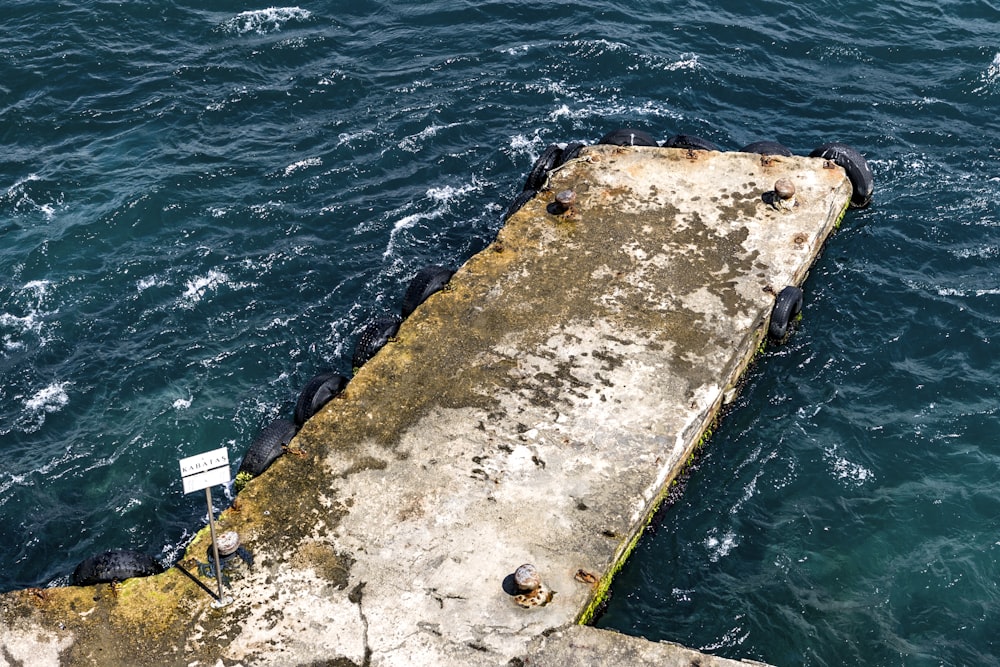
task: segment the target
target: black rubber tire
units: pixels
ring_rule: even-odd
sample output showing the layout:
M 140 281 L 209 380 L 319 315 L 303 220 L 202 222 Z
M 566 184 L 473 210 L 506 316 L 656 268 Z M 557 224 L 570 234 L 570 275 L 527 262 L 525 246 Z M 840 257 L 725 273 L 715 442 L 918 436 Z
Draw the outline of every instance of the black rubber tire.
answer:
M 119 582 L 134 577 L 144 577 L 161 573 L 165 570 L 158 561 L 149 555 L 140 552 L 129 550 L 111 550 L 85 559 L 78 564 L 71 577 L 71 585 L 78 586 L 88 586 L 103 583 Z
M 523 190 L 527 191 L 531 190 L 536 191 L 542 189 L 548 172 L 559 163 L 563 151 L 562 148 L 555 144 L 550 144 L 543 152 L 535 162 L 525 182 Z
M 503 220 L 505 222 L 519 210 L 538 193 L 536 190 L 524 190 L 516 196 L 506 210 Z
M 571 142 L 563 150 L 558 163 L 556 166 L 559 167 L 573 159 L 577 158 L 580 152 L 587 145 L 579 142 Z
M 713 143 L 698 136 L 682 134 L 671 136 L 662 146 L 668 148 L 680 148 L 692 150 L 696 150 L 719 151 L 719 147 Z
M 874 186 L 873 175 L 865 158 L 856 150 L 846 144 L 831 142 L 822 145 L 810 153 L 809 157 L 820 157 L 831 161 L 844 168 L 852 185 L 853 191 L 851 202 L 851 208 L 865 208 L 871 203 Z
M 739 150 L 739 152 L 750 153 L 756 153 L 764 155 L 791 157 L 793 154 L 790 149 L 775 141 L 763 140 L 750 143 Z
M 641 130 L 626 128 L 620 128 L 605 135 L 598 143 L 601 144 L 623 146 L 650 146 L 654 147 L 658 146 L 656 140 L 648 133 Z
M 362 332 L 357 342 L 352 360 L 352 366 L 356 369 L 361 367 L 369 360 L 398 332 L 401 322 L 398 317 L 380 317 L 369 323 Z
M 401 313 L 403 318 L 409 317 L 412 312 L 430 296 L 444 288 L 454 274 L 453 270 L 440 266 L 427 266 L 420 270 L 411 281 L 404 295 L 401 308 Z
M 304 423 L 321 409 L 330 400 L 341 393 L 348 384 L 348 378 L 333 372 L 329 372 L 315 376 L 308 381 L 299 395 L 294 412 L 294 422 L 297 427 L 301 427 Z
M 773 307 L 769 325 L 768 334 L 772 339 L 781 340 L 787 335 L 790 324 L 801 311 L 803 302 L 803 289 L 793 286 L 786 286 L 777 296 Z
M 259 476 L 278 458 L 284 453 L 285 449 L 297 432 L 297 427 L 293 422 L 285 419 L 278 419 L 271 422 L 260 431 L 245 454 L 238 469 L 238 473 L 247 473 L 254 477 Z

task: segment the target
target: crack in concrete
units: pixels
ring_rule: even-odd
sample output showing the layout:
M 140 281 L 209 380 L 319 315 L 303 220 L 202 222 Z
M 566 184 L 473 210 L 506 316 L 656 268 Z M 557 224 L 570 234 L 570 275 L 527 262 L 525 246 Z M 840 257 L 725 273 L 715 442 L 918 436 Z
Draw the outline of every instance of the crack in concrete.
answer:
M 367 582 L 359 582 L 351 591 L 348 596 L 348 600 L 353 604 L 357 605 L 360 619 L 361 619 L 363 631 L 362 636 L 363 638 L 364 652 L 362 667 L 370 667 L 371 664 L 372 650 L 369 643 L 369 624 L 362 605 L 363 591 Z
M 438 592 L 437 588 L 428 588 L 426 591 L 428 595 L 438 603 L 440 609 L 444 609 L 444 600 L 467 600 L 467 597 L 455 594 L 443 594 Z

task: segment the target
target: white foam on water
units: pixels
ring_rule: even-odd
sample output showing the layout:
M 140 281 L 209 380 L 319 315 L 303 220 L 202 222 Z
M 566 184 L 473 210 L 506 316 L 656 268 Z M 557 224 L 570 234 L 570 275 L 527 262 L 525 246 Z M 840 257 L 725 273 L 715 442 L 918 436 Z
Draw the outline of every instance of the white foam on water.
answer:
M 241 260 L 240 265 L 254 275 L 262 275 L 267 274 L 273 271 L 276 264 L 287 259 L 281 252 L 272 252 L 262 257 L 252 258 L 248 258 Z M 305 246 L 305 252 L 300 252 L 300 256 L 309 256 L 309 253 L 314 249 L 310 246 Z
M 0 313 L 0 327 L 16 330 L 14 333 L 4 334 L 2 339 L 5 350 L 23 349 L 24 343 L 17 338 L 28 331 L 40 332 L 41 325 L 33 312 L 25 316 L 18 316 L 7 313 Z
M 402 150 L 413 153 L 417 153 L 423 146 L 423 140 L 434 136 L 442 130 L 458 126 L 458 122 L 445 125 L 430 125 L 419 132 L 413 135 L 408 136 L 401 140 L 398 145 Z
M 656 55 L 652 55 L 640 52 L 628 44 L 620 42 L 614 42 L 604 39 L 596 40 L 576 40 L 570 44 L 580 49 L 582 57 L 592 57 L 607 53 L 625 53 L 632 54 L 640 64 L 653 69 L 664 71 L 696 70 L 702 67 L 697 54 L 692 52 L 683 53 L 676 59 L 671 59 Z M 636 65 L 626 63 L 625 66 L 629 69 L 637 69 Z
M 246 86 L 239 86 L 233 90 L 232 94 L 226 99 L 222 101 L 211 102 L 206 105 L 205 109 L 212 112 L 224 110 L 227 105 L 237 103 L 243 100 L 249 93 L 249 88 Z
M 955 257 L 961 259 L 979 258 L 986 259 L 994 258 L 1000 255 L 1000 247 L 993 245 L 986 245 L 988 246 L 961 248 L 948 251 Z
M 995 86 L 1000 79 L 1000 51 L 994 55 L 992 62 L 980 76 L 980 85 L 973 89 L 973 93 L 980 93 L 987 92 L 990 88 Z
M 310 11 L 297 7 L 272 7 L 264 9 L 245 11 L 238 14 L 221 25 L 224 29 L 237 34 L 257 33 L 262 35 L 281 30 L 286 23 L 295 20 L 306 20 L 312 16 Z
M 22 287 L 22 291 L 28 291 L 33 292 L 37 299 L 40 301 L 46 296 L 53 284 L 48 280 L 34 280 L 27 283 Z
M 126 500 L 124 504 L 119 505 L 115 508 L 115 512 L 120 515 L 135 507 L 142 505 L 142 500 L 134 497 Z M 134 527 L 131 529 L 133 533 L 136 529 Z
M 2 506 L 7 500 L 9 496 L 6 492 L 13 486 L 19 486 L 23 484 L 26 476 L 22 474 L 15 475 L 7 473 L 4 473 L 3 477 L 0 477 L 0 506 Z
M 549 95 L 561 98 L 573 98 L 576 94 L 577 88 L 566 82 L 545 77 L 525 84 L 526 89 L 531 92 L 541 95 Z
M 254 214 L 262 218 L 267 218 L 272 212 L 281 210 L 281 204 L 274 201 L 267 201 L 267 202 L 251 205 L 249 210 Z
M 452 206 L 461 201 L 468 195 L 482 190 L 483 184 L 478 177 L 473 176 L 471 182 L 457 187 L 449 185 L 429 188 L 425 193 L 426 198 L 431 201 L 433 206 L 430 210 L 422 211 L 404 216 L 394 223 L 386 249 L 383 253 L 383 258 L 387 259 L 394 255 L 397 237 L 404 230 L 414 226 L 421 221 L 439 219 L 449 212 Z
M 831 468 L 831 471 L 836 479 L 851 487 L 862 487 L 866 482 L 874 481 L 875 477 L 873 472 L 867 468 L 851 461 L 838 454 L 836 445 L 824 450 L 824 457 Z
M 308 159 L 301 160 L 285 167 L 283 175 L 288 176 L 295 172 L 310 167 L 323 165 L 321 158 L 306 158 Z
M 669 71 L 688 70 L 695 70 L 701 67 L 699 60 L 698 55 L 693 53 L 685 53 L 680 57 L 683 59 L 667 63 L 661 65 L 662 69 Z
M 277 328 L 287 328 L 289 324 L 293 322 L 296 318 L 292 317 L 274 317 L 265 325 L 261 329 L 265 331 Z
M 24 402 L 25 409 L 32 412 L 43 412 L 51 413 L 57 411 L 69 403 L 69 397 L 65 390 L 66 386 L 72 384 L 68 382 L 54 382 L 38 391 Z
M 955 296 L 962 297 L 975 296 L 977 297 L 989 295 L 996 295 L 1000 294 L 1000 288 L 976 289 L 939 288 L 936 293 L 941 296 Z
M 710 560 L 716 562 L 728 555 L 739 543 L 736 534 L 730 530 L 720 535 L 716 529 L 712 529 L 712 531 L 706 539 L 704 543 Z
M 173 401 L 172 407 L 176 410 L 184 410 L 188 409 L 192 405 L 193 399 L 191 398 L 181 399 L 183 398 L 179 398 Z
M 213 357 L 201 360 L 199 363 L 205 368 L 212 368 L 218 366 L 225 360 L 236 355 L 236 350 L 230 350 L 221 352 Z
M 551 120 L 556 120 L 563 117 L 572 118 L 574 113 L 567 104 L 562 104 L 557 108 L 551 112 L 550 111 L 549 118 Z
M 497 49 L 497 51 L 504 54 L 513 56 L 525 54 L 531 49 L 531 45 L 525 44 L 515 46 Z
M 33 173 L 14 182 L 4 193 L 0 200 L 7 200 L 11 202 L 15 210 L 22 213 L 36 211 L 42 213 L 46 220 L 50 220 L 54 217 L 57 204 L 61 204 L 64 197 L 60 194 L 55 202 L 36 202 L 29 193 L 26 187 L 29 183 L 42 179 Z
M 522 134 L 517 134 L 510 138 L 510 148 L 513 155 L 533 155 L 537 146 L 542 145 L 543 141 L 537 134 L 533 137 L 529 138 Z
M 434 87 L 434 82 L 423 80 L 417 80 L 415 81 L 409 82 L 405 85 L 397 86 L 392 92 L 397 95 L 408 95 L 413 93 L 418 90 Z M 408 113 L 409 109 L 405 112 Z
M 443 215 L 443 211 L 438 210 L 436 211 L 424 212 L 407 215 L 395 222 L 391 231 L 386 249 L 383 253 L 383 258 L 387 259 L 393 255 L 395 251 L 395 242 L 398 234 L 404 230 L 412 227 L 422 220 L 427 220 L 438 219 Z
M 353 132 L 340 133 L 338 136 L 338 140 L 337 147 L 347 144 L 348 145 L 357 139 L 365 139 L 372 136 L 376 133 L 370 129 L 368 130 L 364 130 Z
M 902 282 L 908 287 L 913 290 L 923 292 L 933 293 L 943 297 L 976 297 L 1000 295 L 1000 287 L 992 288 L 969 288 L 947 287 L 938 287 L 908 278 L 904 278 Z
M 136 281 L 136 288 L 138 292 L 142 292 L 152 287 L 161 286 L 168 284 L 165 280 L 154 275 L 142 278 Z
M 574 40 L 571 45 L 583 47 L 588 51 L 587 55 L 598 52 L 606 51 L 608 52 L 631 51 L 631 47 L 625 43 L 617 42 L 613 42 L 603 38 L 595 40 L 583 39 Z
M 735 647 L 740 645 L 746 641 L 750 635 L 750 631 L 744 631 L 739 625 L 730 629 L 717 641 L 698 647 L 701 651 L 710 652 L 729 647 Z M 740 620 L 743 615 L 737 615 L 735 620 Z
M 318 79 L 317 84 L 323 86 L 335 85 L 347 79 L 348 77 L 347 73 L 341 70 L 333 70 L 327 75 L 323 76 Z
M 758 488 L 758 482 L 767 475 L 771 475 L 768 465 L 779 457 L 776 450 L 765 450 L 762 446 L 757 446 L 747 460 L 746 465 L 750 465 L 754 473 L 750 480 L 744 486 L 743 493 L 730 510 L 730 514 L 736 515 L 741 511 L 742 507 L 756 495 Z
M 618 99 L 612 96 L 606 99 L 598 99 L 588 95 L 582 97 L 571 106 L 565 102 L 549 113 L 548 119 L 554 122 L 564 118 L 575 121 L 593 118 L 604 118 L 616 116 L 630 118 L 640 118 L 644 117 L 659 118 L 668 118 L 676 121 L 683 120 L 683 116 L 670 108 L 663 102 L 649 100 L 639 104 Z
M 34 280 L 25 284 L 16 291 L 17 295 L 28 302 L 24 310 L 24 314 L 14 314 L 0 311 L 0 328 L 11 330 L 6 332 L 0 332 L 0 340 L 5 350 L 12 350 L 24 348 L 24 341 L 20 339 L 27 334 L 31 334 L 37 337 L 39 346 L 44 347 L 49 339 L 44 330 L 46 316 L 58 314 L 58 309 L 51 311 L 42 310 L 47 298 L 54 284 L 50 280 Z
M 293 49 L 303 48 L 309 43 L 306 38 L 302 37 L 295 37 L 280 41 L 280 46 Z
M 481 184 L 475 176 L 472 182 L 457 188 L 449 185 L 441 187 L 435 187 L 429 188 L 426 192 L 427 197 L 441 204 L 449 204 L 459 200 L 466 195 L 477 191 L 481 188 Z
M 182 304 L 188 307 L 192 307 L 199 302 L 210 292 L 216 291 L 221 286 L 229 282 L 229 276 L 221 271 L 211 270 L 206 275 L 197 277 L 187 281 L 185 286 L 186 288 L 181 297 Z
M 695 589 L 681 589 L 676 587 L 671 590 L 671 594 L 674 600 L 680 602 L 688 602 L 692 601 L 692 597 L 695 592 Z
M 547 141 L 540 136 L 537 129 L 535 135 L 530 138 L 522 134 L 515 135 L 510 138 L 509 146 L 510 150 L 510 158 L 515 161 L 521 156 L 527 156 L 533 163 L 550 143 L 556 143 L 565 148 L 571 141 L 555 142 Z M 502 206 L 492 205 L 497 210 L 502 210 Z
M 23 193 L 23 186 L 30 182 L 40 180 L 40 179 L 37 175 L 33 173 L 15 181 L 6 191 L 6 197 L 12 199 Z

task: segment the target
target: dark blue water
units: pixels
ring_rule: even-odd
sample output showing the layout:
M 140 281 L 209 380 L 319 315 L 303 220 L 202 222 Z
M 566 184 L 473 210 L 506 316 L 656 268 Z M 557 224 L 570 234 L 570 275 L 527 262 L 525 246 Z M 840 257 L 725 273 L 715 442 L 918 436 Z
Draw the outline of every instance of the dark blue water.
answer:
M 611 128 L 631 124 L 664 139 L 675 132 L 697 134 L 731 150 L 757 139 L 777 139 L 802 154 L 829 140 L 846 141 L 866 154 L 876 175 L 875 204 L 850 214 L 807 280 L 805 318 L 789 343 L 762 356 L 675 506 L 666 511 L 623 573 L 601 626 L 779 664 L 961 665 L 999 664 L 1000 444 L 996 444 L 1000 299 L 1000 135 L 1000 6 L 990 2 L 645 2 L 448 3 L 314 2 L 293 6 L 83 1 L 75 3 L 7 2 L 0 12 L 0 577 L 0 589 L 65 583 L 76 562 L 106 548 L 136 548 L 171 562 L 204 518 L 200 497 L 182 495 L 176 459 L 225 445 L 236 461 L 265 422 L 290 413 L 300 386 L 323 369 L 347 372 L 354 340 L 369 316 L 396 309 L 407 279 L 424 264 L 458 265 L 489 242 L 533 161 L 549 142 L 595 141 Z

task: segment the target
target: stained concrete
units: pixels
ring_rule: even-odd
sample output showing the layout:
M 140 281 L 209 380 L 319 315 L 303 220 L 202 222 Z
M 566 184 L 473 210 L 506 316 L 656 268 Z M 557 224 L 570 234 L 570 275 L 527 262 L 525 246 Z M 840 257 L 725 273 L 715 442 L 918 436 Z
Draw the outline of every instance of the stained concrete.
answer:
M 523 662 L 524 667 L 588 667 L 609 666 L 654 667 L 768 667 L 763 663 L 751 660 L 732 660 L 709 655 L 670 642 L 652 642 L 586 626 L 573 625 L 533 639 L 529 646 L 529 651 Z
M 287 454 L 247 487 L 219 520 L 221 530 L 238 530 L 257 562 L 232 571 L 231 604 L 220 609 L 179 570 L 114 586 L 21 591 L 0 596 L 0 664 L 335 665 L 495 665 L 583 663 L 547 662 L 557 636 L 597 637 L 572 626 L 589 619 L 657 504 L 699 444 L 762 342 L 777 290 L 800 282 L 846 207 L 852 190 L 843 170 L 813 159 L 651 148 L 596 146 L 550 175 L 548 187 L 507 222 L 494 243 L 460 268 L 447 290 L 432 296 L 403 324 L 396 339 L 357 372 L 345 392 L 305 425 Z M 520 607 L 505 582 L 522 563 L 533 563 L 553 596 L 546 606 Z M 781 211 L 770 204 L 772 184 L 783 176 L 795 183 L 797 206 Z M 182 566 L 205 560 L 206 530 L 189 547 Z M 554 193 L 567 188 L 578 194 L 571 212 L 552 208 Z M 655 656 L 670 646 L 619 637 L 623 652 L 646 643 Z

